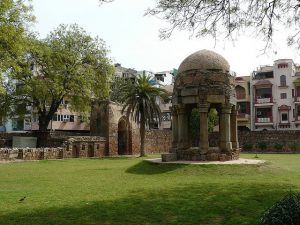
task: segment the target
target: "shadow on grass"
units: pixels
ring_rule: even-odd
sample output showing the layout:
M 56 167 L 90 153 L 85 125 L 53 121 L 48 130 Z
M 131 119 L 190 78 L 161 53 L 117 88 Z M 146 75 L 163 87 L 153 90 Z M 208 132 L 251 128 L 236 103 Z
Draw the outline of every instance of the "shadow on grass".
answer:
M 23 211 L 1 216 L 0 224 L 11 225 L 30 225 L 35 224 L 52 225 L 56 224 L 67 225 L 90 225 L 95 224 L 118 225 L 151 224 L 176 225 L 188 224 L 215 225 L 252 225 L 259 224 L 259 219 L 263 211 L 288 192 L 284 185 L 275 187 L 271 184 L 259 184 L 255 183 L 251 184 L 239 183 L 221 185 L 209 184 L 185 186 L 177 189 L 159 190 L 138 190 L 133 192 L 126 197 L 114 200 L 87 202 L 83 201 L 71 207 L 64 207 L 37 209 L 28 212 L 25 204 Z
M 138 163 L 131 167 L 126 170 L 127 173 L 137 174 L 150 175 L 166 173 L 172 171 L 185 167 L 187 165 L 181 164 L 161 164 L 153 163 L 145 161 L 142 161 Z

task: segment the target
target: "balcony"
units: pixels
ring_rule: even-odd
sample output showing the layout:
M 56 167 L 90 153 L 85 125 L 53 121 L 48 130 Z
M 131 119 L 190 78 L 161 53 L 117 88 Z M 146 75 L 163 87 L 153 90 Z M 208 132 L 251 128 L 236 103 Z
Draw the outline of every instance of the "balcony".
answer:
M 263 118 L 256 118 L 256 122 L 259 123 L 271 123 L 272 122 L 272 118 L 270 117 L 267 117 Z
M 300 104 L 300 96 L 295 96 L 294 98 L 294 102 L 299 102 Z
M 273 105 L 273 97 L 264 98 L 260 98 L 259 97 L 255 98 L 255 106 L 266 105 Z
M 299 115 L 295 115 L 295 121 L 294 122 L 298 124 L 300 123 L 300 116 Z
M 237 116 L 237 120 L 240 121 L 248 121 L 250 119 L 250 115 L 245 113 L 239 113 Z
M 255 125 L 273 125 L 273 118 L 271 117 L 262 117 L 260 118 L 256 118 L 255 121 Z

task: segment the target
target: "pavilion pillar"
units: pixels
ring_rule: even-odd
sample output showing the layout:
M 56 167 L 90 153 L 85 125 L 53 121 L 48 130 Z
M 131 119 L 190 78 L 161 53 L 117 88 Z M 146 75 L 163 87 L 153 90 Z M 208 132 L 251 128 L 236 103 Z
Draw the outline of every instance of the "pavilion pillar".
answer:
M 208 104 L 199 104 L 200 120 L 200 130 L 199 145 L 199 149 L 202 155 L 208 152 L 209 145 L 208 136 Z
M 220 141 L 219 146 L 221 150 L 221 151 L 228 152 L 232 150 L 231 136 L 230 129 L 230 120 L 231 108 L 227 106 L 223 106 L 221 109 L 220 120 L 219 133 L 220 131 Z
M 178 114 L 177 109 L 174 105 L 172 108 L 172 147 L 171 151 L 174 152 L 176 152 L 176 150 L 178 147 Z
M 233 106 L 232 109 L 230 117 L 230 126 L 231 136 L 232 148 L 234 149 L 238 149 L 239 147 L 238 139 L 237 126 L 237 113 L 236 106 Z
M 188 137 L 189 133 L 188 132 L 188 122 L 187 113 L 186 109 L 184 105 L 180 105 L 178 108 L 178 128 L 177 126 L 178 132 L 178 138 L 177 136 L 178 144 L 178 149 L 185 149 L 189 148 L 189 144 Z

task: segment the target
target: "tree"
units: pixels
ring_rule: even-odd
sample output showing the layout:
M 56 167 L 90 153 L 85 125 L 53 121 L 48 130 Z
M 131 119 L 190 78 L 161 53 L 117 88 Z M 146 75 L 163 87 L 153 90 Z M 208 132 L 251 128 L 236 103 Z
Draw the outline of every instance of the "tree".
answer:
M 34 17 L 31 13 L 32 7 L 28 4 L 30 1 L 22 0 L 1 0 L 0 3 L 0 74 L 4 72 L 8 69 L 12 67 L 17 66 L 15 62 L 18 57 L 23 54 L 26 43 L 27 28 L 30 23 L 34 21 Z
M 93 38 L 76 25 L 60 25 L 57 29 L 50 33 L 45 40 L 39 40 L 32 38 L 28 43 L 27 52 L 18 62 L 19 66 L 22 70 L 13 70 L 8 73 L 10 100 L 14 114 L 17 108 L 21 108 L 21 113 L 27 113 L 24 110 L 25 106 L 31 106 L 38 116 L 40 131 L 46 131 L 49 123 L 64 99 L 68 100 L 72 110 L 83 112 L 89 111 L 90 107 L 91 98 L 107 98 L 109 94 L 108 81 L 115 70 L 107 57 L 107 50 L 103 41 L 98 38 Z
M 114 76 L 111 81 L 110 84 L 110 100 L 114 102 L 120 103 L 122 104 L 124 100 L 124 95 L 127 93 L 122 93 L 127 90 L 127 86 L 132 84 L 132 80 L 128 80 L 120 77 Z
M 145 130 L 146 126 L 150 126 L 153 122 L 157 121 L 161 122 L 161 112 L 159 107 L 156 102 L 156 98 L 162 96 L 165 92 L 164 90 L 158 87 L 153 86 L 150 82 L 151 78 L 150 76 L 142 75 L 138 75 L 135 80 L 133 84 L 129 84 L 123 88 L 124 98 L 122 102 L 124 102 L 122 112 L 126 112 L 127 117 L 131 117 L 134 121 L 140 125 L 140 142 L 141 140 L 140 155 L 141 157 L 145 155 L 144 145 L 145 141 Z
M 299 0 L 158 0 L 155 7 L 147 10 L 146 14 L 159 16 L 170 24 L 169 28 L 161 29 L 161 37 L 166 38 L 170 37 L 175 29 L 183 30 L 187 30 L 197 37 L 201 37 L 209 35 L 215 38 L 223 38 L 221 37 L 233 38 L 246 31 L 254 32 L 255 37 L 259 34 L 266 42 L 266 48 L 270 45 L 273 35 L 276 31 L 281 33 L 283 28 L 290 28 L 290 31 L 285 31 L 290 45 L 295 44 L 299 49 L 300 45 L 300 12 L 299 10 L 300 4 Z M 111 2 L 111 0 L 98 0 L 101 2 Z

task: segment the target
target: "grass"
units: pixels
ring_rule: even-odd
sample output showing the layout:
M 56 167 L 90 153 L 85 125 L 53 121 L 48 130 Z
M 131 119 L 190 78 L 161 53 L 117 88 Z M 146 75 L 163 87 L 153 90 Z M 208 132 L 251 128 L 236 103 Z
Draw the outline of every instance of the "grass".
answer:
M 25 225 L 49 224 L 68 225 L 103 224 L 113 225 L 154 224 L 201 224 L 252 225 L 259 224 L 259 219 L 263 212 L 275 202 L 291 190 L 300 191 L 300 155 L 267 154 L 259 155 L 259 159 L 269 160 L 264 165 L 159 165 L 145 162 L 140 159 L 79 159 L 60 161 L 41 161 L 5 164 L 0 164 L 0 225 L 7 225 L 18 224 Z M 245 155 L 241 157 L 253 158 L 254 154 Z M 28 197 L 20 204 L 19 199 L 25 196 Z

